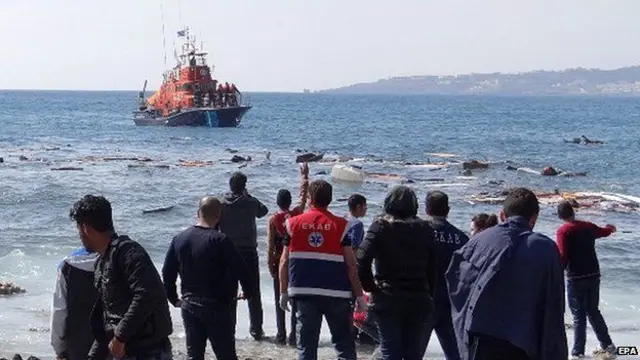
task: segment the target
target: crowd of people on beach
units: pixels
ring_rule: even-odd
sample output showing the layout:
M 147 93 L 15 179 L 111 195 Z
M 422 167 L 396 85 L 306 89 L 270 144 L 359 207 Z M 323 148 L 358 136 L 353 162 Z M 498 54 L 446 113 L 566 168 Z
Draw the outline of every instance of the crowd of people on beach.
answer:
M 586 322 L 588 318 L 600 344 L 598 354 L 613 355 L 616 350 L 598 306 L 600 271 L 594 245 L 597 238 L 605 237 L 617 231 L 611 224 L 604 227 L 576 219 L 573 206 L 568 201 L 558 205 L 558 217 L 564 222 L 557 231 L 557 242 L 534 230 L 540 209 L 535 193 L 525 188 L 510 189 L 499 215 L 479 213 L 471 219 L 470 236 L 447 220 L 450 210 L 448 195 L 439 190 L 426 193 L 424 214 L 419 214 L 419 200 L 413 189 L 402 185 L 392 188 L 384 199 L 383 210 L 366 229 L 361 219 L 367 214 L 367 198 L 357 193 L 348 198 L 349 215 L 341 216 L 328 210 L 333 200 L 333 186 L 325 180 L 309 181 L 309 167 L 302 164 L 299 198 L 295 205 L 290 190 L 279 189 L 276 200 L 278 209 L 269 217 L 267 235 L 267 262 L 275 297 L 277 332 L 274 339 L 277 344 L 296 346 L 300 360 L 316 360 L 323 317 L 327 322 L 338 359 L 357 359 L 358 326 L 354 326 L 354 313 L 364 314 L 375 326 L 372 336 L 378 344 L 377 356 L 382 359 L 422 359 L 434 331 L 448 360 L 566 360 L 569 356 L 564 320 L 566 283 L 568 304 L 574 318 L 574 337 L 570 355 L 578 359 L 585 356 Z M 60 263 L 52 305 L 51 340 L 57 359 L 77 360 L 134 359 L 172 360 L 172 322 L 169 305 L 180 308 L 186 336 L 187 359 L 203 360 L 208 340 L 217 360 L 236 360 L 236 313 L 238 301 L 247 300 L 251 336 L 258 341 L 265 341 L 256 219 L 265 217 L 270 210 L 247 190 L 247 176 L 237 171 L 229 179 L 230 192 L 221 197 L 205 196 L 198 202 L 197 223 L 175 236 L 168 246 L 161 274 L 142 245 L 114 229 L 111 203 L 103 196 L 87 195 L 74 203 L 69 216 L 76 223 L 82 247 Z M 286 312 L 291 312 L 288 334 Z

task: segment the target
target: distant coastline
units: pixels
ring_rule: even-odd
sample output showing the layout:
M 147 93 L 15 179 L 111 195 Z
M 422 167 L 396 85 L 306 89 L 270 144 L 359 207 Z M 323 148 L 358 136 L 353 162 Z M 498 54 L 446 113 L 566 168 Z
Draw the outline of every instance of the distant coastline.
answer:
M 399 94 L 468 95 L 474 94 L 499 95 L 615 95 L 640 96 L 640 66 L 631 66 L 611 70 L 575 68 L 556 71 L 542 70 L 518 73 L 493 73 L 435 76 L 418 76 L 396 77 L 365 83 L 359 83 L 342 87 L 317 91 L 316 93 L 347 94 Z

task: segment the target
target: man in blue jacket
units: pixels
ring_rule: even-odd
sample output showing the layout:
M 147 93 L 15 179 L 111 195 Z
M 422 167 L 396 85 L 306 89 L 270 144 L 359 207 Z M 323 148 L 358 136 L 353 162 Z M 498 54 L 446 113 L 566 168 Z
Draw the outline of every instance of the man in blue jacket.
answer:
M 433 227 L 437 261 L 437 276 L 435 296 L 435 311 L 427 331 L 426 338 L 427 346 L 434 329 L 447 360 L 460 360 L 451 316 L 451 306 L 445 280 L 445 274 L 454 252 L 459 249 L 469 241 L 468 236 L 446 220 L 450 210 L 447 195 L 441 191 L 430 191 L 426 198 L 426 210 L 429 224 Z
M 564 275 L 559 251 L 554 241 L 539 233 L 532 232 L 540 210 L 537 198 L 533 192 L 524 188 L 517 188 L 509 191 L 504 203 L 501 218 L 504 223 L 485 230 L 474 237 L 463 247 L 455 252 L 446 275 L 446 279 L 451 300 L 453 322 L 461 358 L 465 360 L 497 359 L 514 360 L 564 360 L 568 358 L 567 340 L 564 325 Z

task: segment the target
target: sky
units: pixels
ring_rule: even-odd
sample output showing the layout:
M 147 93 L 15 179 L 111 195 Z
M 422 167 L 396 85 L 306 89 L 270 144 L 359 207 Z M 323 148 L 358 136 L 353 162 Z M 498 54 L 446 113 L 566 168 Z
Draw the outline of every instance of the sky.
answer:
M 640 64 L 640 49 L 638 45 L 640 1 L 634 0 L 228 0 L 123 0 L 98 1 L 76 0 L 0 0 L 0 89 L 135 90 L 139 90 L 147 78 L 150 90 L 159 87 L 164 69 L 175 65 L 172 54 L 177 32 L 187 24 L 204 46 L 217 79 L 236 83 L 240 91 L 301 91 L 305 88 L 317 90 L 399 76 L 464 74 L 474 72 L 512 72 L 580 67 L 608 69 Z M 162 24 L 164 23 L 168 64 L 164 65 Z

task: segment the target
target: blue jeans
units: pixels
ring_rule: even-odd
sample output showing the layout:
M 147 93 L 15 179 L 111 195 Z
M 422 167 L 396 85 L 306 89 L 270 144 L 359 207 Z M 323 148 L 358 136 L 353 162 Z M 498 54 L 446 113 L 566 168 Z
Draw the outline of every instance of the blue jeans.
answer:
M 205 307 L 184 303 L 182 309 L 182 314 L 186 336 L 187 354 L 187 360 L 204 360 L 207 339 L 210 343 L 213 351 L 218 360 L 237 360 L 235 345 L 235 335 L 232 311 L 232 304 L 226 304 L 210 305 Z
M 405 313 L 390 311 L 373 312 L 374 320 L 377 325 L 380 343 L 380 359 L 385 360 L 419 360 L 423 359 L 427 344 L 425 340 L 425 333 L 428 323 L 416 317 L 412 317 L 410 311 Z
M 425 341 L 426 342 L 425 351 L 427 347 L 434 329 L 447 360 L 460 360 L 460 357 L 454 330 L 453 327 L 449 302 L 444 303 L 440 303 L 436 304 L 436 310 L 426 328 Z
M 338 360 L 355 360 L 356 356 L 355 341 L 352 335 L 352 331 L 353 316 L 349 299 L 336 298 L 320 296 L 309 296 L 295 298 L 296 308 L 296 329 L 298 344 L 299 360 L 317 360 L 317 352 L 323 316 L 325 317 L 331 333 L 331 339 L 337 354 Z
M 569 280 L 567 283 L 567 294 L 569 307 L 573 316 L 574 336 L 574 342 L 572 351 L 572 355 L 583 355 L 585 352 L 586 336 L 586 323 L 587 318 L 593 329 L 600 344 L 603 349 L 612 344 L 605 321 L 599 309 L 599 300 L 600 278 L 594 277 L 585 279 Z

